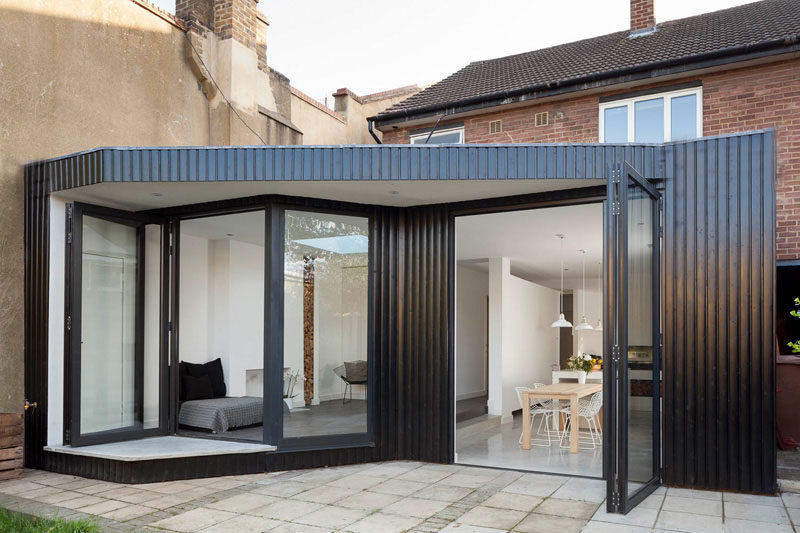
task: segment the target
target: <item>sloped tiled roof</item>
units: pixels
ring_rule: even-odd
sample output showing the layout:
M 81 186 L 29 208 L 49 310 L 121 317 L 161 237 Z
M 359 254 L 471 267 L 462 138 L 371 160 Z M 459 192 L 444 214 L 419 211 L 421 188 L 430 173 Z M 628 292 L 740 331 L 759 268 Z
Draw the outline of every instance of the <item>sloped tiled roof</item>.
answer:
M 377 121 L 431 111 L 470 102 L 506 97 L 534 90 L 614 76 L 621 73 L 649 69 L 682 61 L 690 62 L 724 52 L 756 50 L 768 44 L 779 46 L 796 44 L 800 33 L 800 0 L 764 0 L 732 8 L 657 24 L 656 30 L 635 36 L 628 30 L 525 53 L 500 58 L 474 62 L 448 77 L 378 114 Z

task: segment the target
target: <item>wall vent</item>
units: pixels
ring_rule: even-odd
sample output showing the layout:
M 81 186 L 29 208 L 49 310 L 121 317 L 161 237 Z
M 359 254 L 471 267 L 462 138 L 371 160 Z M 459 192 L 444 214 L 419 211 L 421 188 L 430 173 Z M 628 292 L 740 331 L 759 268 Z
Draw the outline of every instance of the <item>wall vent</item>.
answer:
M 549 116 L 548 112 L 540 112 L 535 114 L 535 126 L 539 127 L 540 126 L 544 126 L 548 125 L 549 117 Z
M 498 133 L 502 132 L 502 121 L 500 120 L 489 121 L 489 133 L 492 134 Z

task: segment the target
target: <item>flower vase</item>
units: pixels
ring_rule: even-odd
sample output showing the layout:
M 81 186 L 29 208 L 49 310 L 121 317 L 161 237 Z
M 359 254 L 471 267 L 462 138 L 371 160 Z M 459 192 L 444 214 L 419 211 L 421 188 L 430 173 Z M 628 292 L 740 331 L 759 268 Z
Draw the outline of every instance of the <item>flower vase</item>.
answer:
M 586 382 L 587 372 L 583 370 L 578 370 L 577 373 L 578 383 L 581 384 L 585 384 Z

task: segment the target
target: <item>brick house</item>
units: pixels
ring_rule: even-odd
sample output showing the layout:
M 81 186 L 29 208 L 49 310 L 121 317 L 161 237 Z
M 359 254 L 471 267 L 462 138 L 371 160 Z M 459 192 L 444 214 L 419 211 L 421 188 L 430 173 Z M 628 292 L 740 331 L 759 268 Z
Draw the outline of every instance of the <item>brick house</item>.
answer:
M 800 5 L 774 0 L 653 27 L 652 2 L 633 1 L 633 30 L 532 53 L 477 63 L 408 98 L 396 92 L 362 97 L 338 90 L 335 115 L 355 122 L 380 99 L 398 102 L 367 119 L 367 135 L 393 144 L 290 146 L 147 146 L 135 137 L 126 145 L 44 156 L 25 165 L 25 395 L 40 405 L 26 416 L 25 464 L 30 467 L 133 483 L 379 461 L 414 460 L 573 475 L 606 489 L 606 510 L 626 514 L 663 484 L 771 494 L 778 492 L 775 437 L 775 303 L 776 219 L 786 226 L 786 194 L 776 202 L 775 178 L 795 170 L 784 122 L 773 124 L 748 111 L 746 120 L 707 110 L 711 100 L 759 99 L 761 91 L 795 98 Z M 521 492 L 535 495 L 547 478 L 534 476 Z M 587 363 L 563 369 L 574 353 Z M 245 26 L 232 34 L 247 41 L 253 34 Z M 791 100 L 782 111 L 797 113 Z
M 385 144 L 419 142 L 438 120 L 437 131 L 461 131 L 461 143 L 565 143 L 603 142 L 607 140 L 600 130 L 602 109 L 658 97 L 659 93 L 696 94 L 700 97 L 696 136 L 710 136 L 775 127 L 778 147 L 777 234 L 777 260 L 800 260 L 800 90 L 800 44 L 797 40 L 800 5 L 792 0 L 769 0 L 656 25 L 653 0 L 631 0 L 630 30 L 517 55 L 473 63 L 398 104 L 370 118 L 377 129 L 383 132 Z M 637 143 L 640 139 L 632 127 L 627 140 Z M 672 140 L 668 132 L 659 139 Z

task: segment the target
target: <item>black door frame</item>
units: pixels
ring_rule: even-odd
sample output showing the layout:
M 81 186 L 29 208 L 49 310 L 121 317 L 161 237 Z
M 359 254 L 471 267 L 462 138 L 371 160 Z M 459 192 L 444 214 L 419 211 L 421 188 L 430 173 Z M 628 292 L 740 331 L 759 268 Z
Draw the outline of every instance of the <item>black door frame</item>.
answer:
M 628 163 L 624 162 L 615 166 L 608 177 L 608 198 L 605 215 L 606 245 L 604 249 L 605 262 L 604 271 L 604 294 L 607 326 L 604 331 L 604 351 L 611 356 L 612 365 L 607 365 L 608 386 L 604 388 L 604 404 L 610 407 L 604 421 L 604 434 L 612 438 L 605 439 L 604 460 L 609 466 L 607 482 L 607 512 L 626 514 L 654 491 L 661 484 L 661 401 L 660 394 L 661 306 L 660 302 L 661 282 L 660 274 L 661 246 L 661 197 L 657 188 Z M 641 188 L 653 202 L 652 218 L 653 248 L 651 281 L 652 299 L 652 345 L 653 349 L 652 388 L 653 413 L 652 428 L 652 467 L 653 477 L 632 494 L 628 494 L 628 405 L 629 401 L 628 354 L 629 343 L 628 336 L 628 211 L 627 192 L 630 186 Z
M 168 269 L 168 255 L 164 253 L 168 239 L 164 220 L 159 217 L 109 208 L 78 202 L 66 204 L 65 244 L 65 327 L 64 416 L 63 435 L 64 443 L 75 447 L 142 438 L 166 433 L 168 428 L 168 396 L 166 338 L 167 333 L 163 323 L 166 315 L 166 289 L 164 272 Z M 82 270 L 83 216 L 89 216 L 136 228 L 137 256 L 135 318 L 135 346 L 134 409 L 136 421 L 133 426 L 83 435 L 80 428 L 81 396 L 81 380 Z M 145 229 L 147 225 L 158 225 L 160 229 L 161 252 L 159 289 L 159 422 L 157 428 L 142 428 L 144 401 L 144 296 L 145 274 Z

